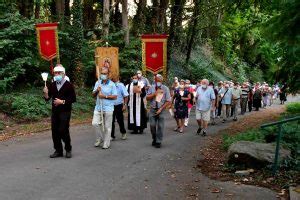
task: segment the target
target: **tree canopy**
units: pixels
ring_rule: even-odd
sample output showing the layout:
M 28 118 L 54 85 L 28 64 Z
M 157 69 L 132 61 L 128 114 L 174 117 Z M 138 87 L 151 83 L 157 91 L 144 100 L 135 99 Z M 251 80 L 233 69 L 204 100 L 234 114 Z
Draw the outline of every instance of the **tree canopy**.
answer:
M 136 0 L 132 1 L 122 0 L 21 0 L 11 0 L 0 4 L 0 59 L 1 63 L 0 72 L 0 93 L 9 92 L 13 87 L 28 85 L 42 85 L 40 73 L 49 70 L 49 63 L 41 59 L 38 54 L 34 23 L 59 21 L 59 39 L 61 62 L 66 68 L 68 74 L 78 87 L 87 86 L 94 84 L 95 72 L 94 51 L 96 46 L 103 46 L 107 41 L 112 46 L 119 46 L 119 56 L 121 77 L 125 79 L 132 75 L 136 70 L 141 68 L 141 46 L 140 35 L 144 33 L 165 33 L 169 35 L 168 42 L 168 75 L 175 75 L 197 81 L 202 78 L 208 78 L 214 81 L 229 79 L 239 81 L 268 81 L 269 83 L 286 82 L 292 92 L 298 91 L 300 87 L 299 81 L 300 61 L 300 2 L 295 0 L 284 0 L 264 1 L 250 0 L 246 1 L 238 0 L 196 0 L 192 1 L 180 0 L 152 0 L 150 5 L 146 0 Z

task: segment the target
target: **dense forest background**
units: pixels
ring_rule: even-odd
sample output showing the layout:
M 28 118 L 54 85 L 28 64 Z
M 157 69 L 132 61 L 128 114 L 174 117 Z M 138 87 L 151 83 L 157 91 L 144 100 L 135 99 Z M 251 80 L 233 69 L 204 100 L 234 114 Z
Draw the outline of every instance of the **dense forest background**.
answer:
M 300 1 L 294 0 L 173 0 L 134 0 L 130 1 L 126 0 L 8 0 L 0 4 L 0 93 L 8 93 L 17 88 L 42 86 L 41 72 L 49 71 L 49 63 L 42 60 L 38 54 L 35 30 L 34 24 L 40 22 L 59 22 L 59 42 L 61 63 L 66 67 L 68 75 L 77 87 L 92 86 L 95 80 L 95 72 L 94 51 L 97 46 L 104 46 L 106 41 L 112 46 L 119 46 L 119 56 L 121 77 L 125 79 L 132 75 L 137 69 L 141 69 L 141 44 L 140 35 L 144 33 L 165 33 L 169 34 L 168 47 L 168 77 L 177 76 L 181 78 L 188 78 L 194 81 L 204 78 L 216 81 L 229 79 L 239 81 L 249 80 L 253 82 L 259 81 L 278 82 L 287 82 L 291 91 L 297 91 L 300 87 L 299 81 L 300 61 Z M 168 81 L 172 81 L 171 77 Z

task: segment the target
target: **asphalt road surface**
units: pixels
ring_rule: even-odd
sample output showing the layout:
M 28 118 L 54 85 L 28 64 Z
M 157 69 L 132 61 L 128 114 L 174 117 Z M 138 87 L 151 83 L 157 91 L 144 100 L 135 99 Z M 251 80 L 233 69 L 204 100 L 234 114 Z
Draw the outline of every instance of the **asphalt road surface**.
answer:
M 111 149 L 105 150 L 93 146 L 95 137 L 93 128 L 90 124 L 71 127 L 71 134 L 73 149 L 73 158 L 69 159 L 63 158 L 50 159 L 49 156 L 53 151 L 50 131 L 48 131 L 30 136 L 16 138 L 0 143 L 0 200 L 85 200 L 122 200 L 128 199 L 132 200 L 149 199 L 222 199 L 276 199 L 276 193 L 268 189 L 244 185 L 236 185 L 232 182 L 221 182 L 209 179 L 193 168 L 200 155 L 198 150 L 206 143 L 210 136 L 219 130 L 226 127 L 231 121 L 224 124 L 220 123 L 215 126 L 210 126 L 207 137 L 202 137 L 195 134 L 197 128 L 194 113 L 192 113 L 189 127 L 185 129 L 185 133 L 181 134 L 174 132 L 175 121 L 170 117 L 166 122 L 165 134 L 161 149 L 151 147 L 151 135 L 148 127 L 143 135 L 134 135 L 128 134 L 128 139 L 123 142 L 117 128 L 116 135 L 118 140 L 111 142 Z M 218 193 L 210 193 L 213 187 L 221 188 L 222 192 Z M 194 191 L 192 195 L 191 187 Z

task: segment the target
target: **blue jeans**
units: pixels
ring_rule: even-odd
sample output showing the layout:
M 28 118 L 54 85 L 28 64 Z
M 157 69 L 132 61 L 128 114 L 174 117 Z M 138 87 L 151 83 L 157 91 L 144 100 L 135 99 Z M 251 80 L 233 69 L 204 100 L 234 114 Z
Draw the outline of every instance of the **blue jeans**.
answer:
M 155 115 L 156 111 L 155 109 L 151 108 L 149 114 L 150 129 L 151 131 L 153 141 L 155 141 L 157 143 L 161 143 L 163 138 L 164 127 L 165 121 L 165 110 L 162 111 L 159 115 Z

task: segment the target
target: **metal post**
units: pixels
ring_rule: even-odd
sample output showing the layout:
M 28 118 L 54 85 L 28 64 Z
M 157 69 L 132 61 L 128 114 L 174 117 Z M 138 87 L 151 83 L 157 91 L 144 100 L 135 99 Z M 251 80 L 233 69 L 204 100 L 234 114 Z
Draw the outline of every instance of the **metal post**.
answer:
M 279 163 L 278 164 L 279 160 L 279 157 L 280 143 L 282 131 L 282 124 L 278 124 L 278 132 L 277 136 L 276 145 L 275 158 L 273 166 L 273 175 L 275 175 L 277 171 Z

